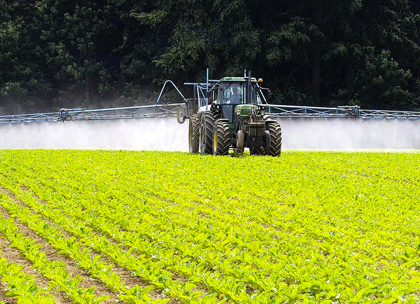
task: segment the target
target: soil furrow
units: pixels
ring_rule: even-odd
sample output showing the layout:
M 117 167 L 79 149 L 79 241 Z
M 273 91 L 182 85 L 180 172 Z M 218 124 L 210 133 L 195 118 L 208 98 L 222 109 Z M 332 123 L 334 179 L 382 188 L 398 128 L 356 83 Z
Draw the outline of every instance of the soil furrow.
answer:
M 10 242 L 3 237 L 0 237 L 0 243 L 1 257 L 5 258 L 8 263 L 12 263 L 17 264 L 23 266 L 22 271 L 29 275 L 33 275 L 37 286 L 47 289 L 49 285 L 49 280 L 37 271 L 32 268 L 32 262 L 25 259 L 21 254 L 19 250 L 10 246 Z M 71 301 L 65 297 L 64 293 L 59 292 L 53 288 L 49 293 L 53 295 L 56 303 L 71 303 Z M 5 218 L 8 218 L 8 214 L 5 213 L 4 210 L 0 210 L 0 211 Z M 0 300 L 1 298 L 1 292 L 0 294 Z M 3 288 L 4 291 L 4 285 Z
M 74 276 L 79 276 L 82 280 L 80 286 L 87 289 L 93 287 L 95 288 L 95 294 L 103 296 L 108 296 L 109 298 L 103 303 L 115 303 L 119 301 L 117 294 L 111 291 L 105 286 L 100 281 L 90 277 L 89 273 L 77 267 L 76 263 L 71 259 L 66 256 L 58 254 L 55 249 L 42 238 L 29 228 L 25 225 L 19 222 L 15 221 L 16 226 L 18 227 L 20 232 L 25 236 L 33 239 L 40 245 L 42 245 L 41 249 L 44 251 L 48 259 L 52 261 L 59 261 L 63 262 L 66 266 L 67 271 Z M 0 207 L 0 213 L 6 218 L 11 218 L 9 213 L 4 208 Z
M 0 278 L 0 303 L 3 302 L 5 304 L 14 304 L 18 301 L 13 298 L 7 297 L 6 294 L 7 292 L 3 283 Z
M 14 263 L 23 266 L 22 271 L 29 275 L 33 275 L 37 286 L 47 289 L 49 285 L 49 279 L 45 277 L 33 268 L 33 263 L 27 260 L 23 257 L 18 249 L 11 247 L 10 242 L 2 236 L 0 236 L 0 243 L 1 257 L 3 257 L 10 263 Z M 56 303 L 71 303 L 73 302 L 65 297 L 64 293 L 58 291 L 53 289 L 48 293 L 53 295 Z M 4 218 L 10 218 L 9 214 L 4 209 L 0 207 L 0 212 Z M 2 299 L 2 290 L 5 290 L 4 285 L 0 287 L 0 301 L 6 301 Z M 9 296 L 6 303 L 15 303 Z
M 112 265 L 112 270 L 125 281 L 125 285 L 130 288 L 137 286 L 145 287 L 151 285 L 144 281 L 139 277 L 133 276 L 131 271 L 118 265 L 114 263 L 108 258 L 102 255 L 102 253 L 92 249 L 90 256 L 93 261 L 96 253 L 102 257 L 98 260 L 101 262 Z M 32 213 L 37 213 L 33 209 L 22 202 L 9 190 L 1 187 L 1 191 L 9 196 L 12 200 L 18 204 L 31 210 Z M 64 237 L 69 238 L 73 236 L 77 238 L 74 234 L 57 225 L 53 222 L 44 216 L 40 215 L 45 221 L 49 224 L 53 226 L 61 231 Z M 166 296 L 157 290 L 153 290 L 148 293 L 152 300 L 161 299 L 166 298 Z M 44 204 L 48 204 L 47 202 L 40 200 L 38 196 L 34 193 L 29 190 L 26 186 L 22 185 L 22 189 L 27 192 L 31 193 L 34 198 L 36 198 L 39 203 Z M 171 299 L 169 304 L 173 304 L 180 303 L 177 299 Z M 103 295 L 103 294 L 98 292 L 98 294 Z M 80 248 L 83 249 L 84 247 Z

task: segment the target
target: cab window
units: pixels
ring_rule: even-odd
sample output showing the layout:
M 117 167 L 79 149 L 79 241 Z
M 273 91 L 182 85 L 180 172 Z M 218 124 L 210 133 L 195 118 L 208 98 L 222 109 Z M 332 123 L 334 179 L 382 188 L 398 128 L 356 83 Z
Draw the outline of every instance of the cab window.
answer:
M 244 103 L 244 96 L 245 96 L 244 92 L 245 92 L 243 83 L 222 83 L 219 87 L 218 99 L 217 99 L 219 104 L 237 104 Z
M 242 104 L 246 103 L 246 90 L 247 84 L 244 82 L 235 82 L 231 83 L 222 83 L 219 85 L 217 101 L 218 104 Z M 252 84 L 251 89 L 251 104 L 261 104 L 262 102 L 259 93 L 255 84 Z

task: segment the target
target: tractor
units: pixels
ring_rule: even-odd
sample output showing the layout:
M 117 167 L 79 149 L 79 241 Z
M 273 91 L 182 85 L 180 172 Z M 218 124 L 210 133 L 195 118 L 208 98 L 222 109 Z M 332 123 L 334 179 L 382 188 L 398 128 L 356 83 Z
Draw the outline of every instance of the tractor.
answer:
M 263 91 L 270 95 L 269 89 L 261 87 L 262 79 L 252 78 L 250 72 L 242 77 L 225 77 L 206 86 L 205 104 L 196 98 L 189 101 L 189 153 L 195 153 L 219 155 L 228 155 L 231 148 L 236 153 L 242 154 L 247 147 L 252 155 L 263 155 L 280 156 L 281 152 L 282 138 L 281 125 L 276 121 L 271 119 L 269 115 L 265 113 L 266 109 L 266 101 Z

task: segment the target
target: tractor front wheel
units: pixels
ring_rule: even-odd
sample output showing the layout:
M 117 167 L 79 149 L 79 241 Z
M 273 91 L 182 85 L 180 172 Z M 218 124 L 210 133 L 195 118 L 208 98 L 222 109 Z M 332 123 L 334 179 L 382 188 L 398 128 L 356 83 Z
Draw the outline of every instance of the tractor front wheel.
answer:
M 214 121 L 214 116 L 212 112 L 208 111 L 201 113 L 201 115 L 199 133 L 199 145 L 200 153 L 203 154 L 212 154 L 213 139 Z
M 200 125 L 198 117 L 195 113 L 190 116 L 189 127 L 189 152 L 192 153 L 198 153 L 199 149 L 199 129 Z
M 266 151 L 266 155 L 276 156 L 280 156 L 281 154 L 282 138 L 282 133 L 280 124 L 276 121 L 274 121 L 269 123 L 267 128 L 269 132 L 270 138 L 270 143 L 268 151 Z
M 230 142 L 229 124 L 227 122 L 223 121 L 216 121 L 213 134 L 213 154 L 216 155 L 228 155 L 229 152 Z

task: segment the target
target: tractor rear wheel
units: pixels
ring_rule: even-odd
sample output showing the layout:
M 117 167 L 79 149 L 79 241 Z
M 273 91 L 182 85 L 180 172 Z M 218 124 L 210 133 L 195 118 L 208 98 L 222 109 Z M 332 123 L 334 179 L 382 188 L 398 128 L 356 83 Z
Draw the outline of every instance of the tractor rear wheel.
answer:
M 197 114 L 193 114 L 190 116 L 189 127 L 189 152 L 192 153 L 198 153 L 199 149 L 199 126 L 200 128 L 199 120 Z
M 229 124 L 227 122 L 218 120 L 220 121 L 216 121 L 213 134 L 213 154 L 216 155 L 228 155 L 229 152 L 230 142 Z
M 276 156 L 280 156 L 281 154 L 282 138 L 282 133 L 280 124 L 277 121 L 273 121 L 269 123 L 267 128 L 269 132 L 270 136 L 270 145 L 268 151 L 266 151 L 266 155 Z
M 201 115 L 199 133 L 199 145 L 200 153 L 203 154 L 212 154 L 213 144 L 213 140 L 214 120 L 214 116 L 212 112 L 208 111 L 201 113 Z

